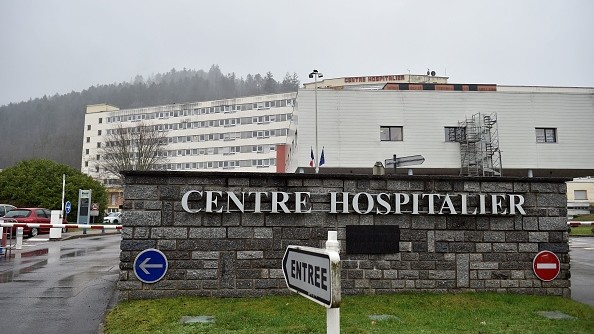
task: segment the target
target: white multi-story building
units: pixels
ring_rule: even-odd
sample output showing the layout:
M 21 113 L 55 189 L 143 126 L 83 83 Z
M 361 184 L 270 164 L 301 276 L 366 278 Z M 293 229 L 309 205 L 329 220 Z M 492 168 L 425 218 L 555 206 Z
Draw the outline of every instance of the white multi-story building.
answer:
M 567 193 L 568 201 L 567 205 L 568 213 L 568 218 L 572 218 L 581 215 L 586 215 L 594 213 L 594 177 L 585 177 L 581 178 L 576 178 L 571 181 L 567 182 Z
M 167 131 L 166 162 L 156 168 L 163 170 L 200 170 L 276 172 L 276 145 L 286 143 L 287 133 L 295 104 L 296 93 L 283 93 L 212 101 L 187 103 L 121 110 L 117 107 L 105 104 L 88 106 L 86 111 L 81 170 L 108 186 L 117 184 L 117 177 L 108 173 L 101 169 L 101 148 L 105 143 L 105 137 L 120 126 L 126 128 L 131 128 L 141 123 L 154 126 L 159 131 Z M 117 192 L 110 194 L 110 206 L 116 206 L 118 201 L 115 197 Z
M 313 83 L 298 91 L 298 104 L 285 149 L 285 166 L 280 166 L 279 171 L 293 172 L 298 171 L 311 172 L 312 152 L 324 152 L 325 163 L 320 168 L 321 173 L 338 172 L 359 172 L 370 173 L 375 163 L 398 157 L 421 155 L 426 159 L 421 165 L 407 166 L 396 171 L 400 173 L 428 174 L 530 176 L 568 176 L 573 177 L 594 175 L 594 88 L 503 86 L 491 84 L 449 84 L 442 78 L 411 83 L 406 76 L 398 76 L 394 82 L 377 80 L 391 76 L 373 76 L 319 81 L 316 90 Z M 386 173 L 393 172 L 392 168 L 386 168 Z

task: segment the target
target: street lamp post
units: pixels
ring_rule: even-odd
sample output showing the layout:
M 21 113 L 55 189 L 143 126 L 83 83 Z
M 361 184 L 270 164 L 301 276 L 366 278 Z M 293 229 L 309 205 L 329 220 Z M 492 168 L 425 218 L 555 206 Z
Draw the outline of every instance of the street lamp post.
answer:
M 315 157 L 314 161 L 315 167 L 315 174 L 319 173 L 319 163 L 318 140 L 318 114 L 317 91 L 317 82 L 318 78 L 322 78 L 323 74 L 314 69 L 309 75 L 309 78 L 314 78 L 314 85 L 315 107 L 315 148 L 316 146 L 315 153 Z

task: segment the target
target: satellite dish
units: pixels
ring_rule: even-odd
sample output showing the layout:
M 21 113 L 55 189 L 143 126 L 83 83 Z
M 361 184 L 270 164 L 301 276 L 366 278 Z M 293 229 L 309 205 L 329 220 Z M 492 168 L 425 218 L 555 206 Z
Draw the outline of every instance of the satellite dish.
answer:
M 431 71 L 431 76 L 435 76 L 436 74 L 436 72 L 435 71 Z

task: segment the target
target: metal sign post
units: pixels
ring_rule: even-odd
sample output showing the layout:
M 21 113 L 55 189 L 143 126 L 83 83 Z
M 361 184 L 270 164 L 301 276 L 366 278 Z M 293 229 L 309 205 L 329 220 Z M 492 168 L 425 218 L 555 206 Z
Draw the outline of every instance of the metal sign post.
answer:
M 340 333 L 340 313 L 339 309 L 341 300 L 340 273 L 340 259 L 338 251 L 337 231 L 329 231 L 325 249 L 297 246 L 288 246 L 282 261 L 284 278 L 289 289 L 321 305 L 327 307 L 327 333 Z

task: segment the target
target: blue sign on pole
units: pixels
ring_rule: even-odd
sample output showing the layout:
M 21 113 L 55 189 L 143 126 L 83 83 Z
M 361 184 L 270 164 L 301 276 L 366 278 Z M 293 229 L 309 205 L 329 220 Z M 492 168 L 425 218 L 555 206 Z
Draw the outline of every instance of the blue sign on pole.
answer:
M 72 202 L 68 201 L 65 204 L 65 210 L 66 214 L 69 214 L 71 211 L 71 203 Z
M 145 283 L 155 283 L 163 278 L 168 268 L 168 264 L 166 256 L 160 251 L 156 249 L 146 249 L 137 255 L 134 264 L 134 273 L 139 280 Z

